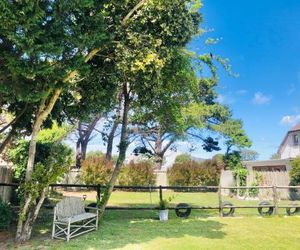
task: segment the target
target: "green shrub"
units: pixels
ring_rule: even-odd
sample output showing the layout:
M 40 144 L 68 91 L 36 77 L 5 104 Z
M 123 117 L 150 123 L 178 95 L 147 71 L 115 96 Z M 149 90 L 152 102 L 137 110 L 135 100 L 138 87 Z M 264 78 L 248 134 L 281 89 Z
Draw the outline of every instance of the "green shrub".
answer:
M 104 155 L 100 156 L 96 155 L 92 155 L 88 157 L 82 162 L 82 172 L 81 179 L 87 184 L 97 184 L 104 185 L 108 183 L 110 179 L 113 172 L 114 167 L 112 162 L 107 160 Z
M 290 177 L 290 185 L 292 186 L 296 186 L 300 185 L 300 157 L 296 157 L 291 163 L 292 168 L 291 169 L 289 173 Z M 291 200 L 298 200 L 300 199 L 300 195 L 298 189 L 292 188 L 290 188 L 289 191 L 289 196 Z
M 184 154 L 177 155 L 175 159 L 175 163 L 179 163 L 188 162 L 192 160 L 192 159 L 191 155 L 190 155 L 186 153 L 182 153 Z
M 156 176 L 154 172 L 154 167 L 151 161 L 143 160 L 136 163 L 132 161 L 127 165 L 124 166 L 121 171 L 119 178 L 119 185 L 124 185 L 129 186 L 133 185 L 142 186 L 154 185 L 156 182 Z
M 294 159 L 291 163 L 292 167 L 289 173 L 291 180 L 290 179 L 290 184 L 295 186 L 300 185 L 300 157 L 298 157 Z
M 238 184 L 235 186 L 246 186 L 247 182 L 247 176 L 248 172 L 246 168 L 241 168 L 243 167 L 234 169 L 233 174 L 235 181 Z M 246 191 L 246 189 L 239 189 L 239 195 L 244 195 Z M 236 190 L 234 190 L 234 193 L 236 193 Z
M 13 217 L 12 210 L 9 204 L 8 204 L 0 200 L 0 230 L 7 229 L 10 225 Z
M 262 180 L 262 176 L 261 173 L 257 172 L 254 172 L 255 176 L 255 177 L 254 181 L 249 185 L 251 186 L 259 186 Z M 257 188 L 250 188 L 249 191 L 249 196 L 252 197 L 257 197 L 259 193 L 259 189 Z
M 230 170 L 234 170 L 243 168 L 240 151 L 234 151 L 228 154 L 224 157 L 225 164 L 225 168 Z
M 191 185 L 192 167 L 194 164 L 198 164 L 196 162 L 192 161 L 188 162 L 176 163 L 170 168 L 169 168 L 167 172 L 168 180 L 169 185 L 174 186 L 187 186 Z
M 217 156 L 210 160 L 206 160 L 202 162 L 191 161 L 187 161 L 179 163 L 175 163 L 172 167 L 168 169 L 168 180 L 170 185 L 173 186 L 214 186 L 218 185 L 219 181 L 220 173 L 221 169 L 225 166 L 222 160 L 219 156 Z
M 50 184 L 56 183 L 71 166 L 72 158 L 72 150 L 66 145 L 61 142 L 63 139 L 69 132 L 66 128 L 53 125 L 52 129 L 43 129 L 40 133 L 37 139 L 36 151 L 34 168 L 32 174 L 32 180 L 28 182 L 24 182 L 24 181 L 28 158 L 29 141 L 23 140 L 18 141 L 15 147 L 9 151 L 9 157 L 14 166 L 14 181 L 21 183 L 21 184 L 17 191 L 18 197 L 22 200 L 25 196 L 30 194 L 33 200 L 37 199 L 47 189 Z M 34 202 L 29 205 L 32 207 Z
M 58 167 L 64 166 L 66 170 L 70 167 L 71 163 L 71 158 L 72 152 L 70 148 L 66 145 L 62 143 L 58 142 L 37 142 L 35 162 L 35 169 L 38 164 L 42 164 L 45 168 L 46 173 L 52 164 Z M 25 140 L 20 140 L 17 144 L 15 148 L 11 149 L 9 152 L 9 159 L 13 162 L 14 166 L 14 182 L 22 182 L 25 177 L 25 173 L 27 165 L 28 157 L 28 151 L 30 142 Z M 50 163 L 49 165 L 49 161 L 53 161 Z M 52 156 L 55 155 L 55 157 Z

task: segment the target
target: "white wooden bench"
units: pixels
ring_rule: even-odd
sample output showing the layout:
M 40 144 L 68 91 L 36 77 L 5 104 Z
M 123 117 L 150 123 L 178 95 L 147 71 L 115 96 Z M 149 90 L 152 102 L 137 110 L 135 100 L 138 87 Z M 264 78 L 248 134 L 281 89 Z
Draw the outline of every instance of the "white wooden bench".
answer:
M 72 238 L 82 234 L 98 229 L 98 208 L 88 208 L 93 209 L 97 212 L 95 213 L 85 212 L 85 206 L 84 202 L 81 198 L 77 197 L 65 197 L 54 207 L 54 216 L 53 223 L 52 238 L 61 239 L 69 241 Z

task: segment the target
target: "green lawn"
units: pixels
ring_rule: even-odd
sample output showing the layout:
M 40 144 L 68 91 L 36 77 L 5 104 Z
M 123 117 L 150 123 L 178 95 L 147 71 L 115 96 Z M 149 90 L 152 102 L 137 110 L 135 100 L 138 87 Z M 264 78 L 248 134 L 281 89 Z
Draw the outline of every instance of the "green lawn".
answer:
M 296 216 L 291 217 L 279 216 L 264 218 L 254 215 L 258 213 L 254 209 L 240 210 L 244 213 L 252 211 L 252 215 L 243 217 L 238 214 L 234 217 L 230 218 L 219 218 L 216 211 L 192 211 L 192 215 L 187 219 L 181 219 L 176 217 L 174 211 L 170 211 L 170 219 L 167 223 L 158 221 L 158 211 L 107 211 L 103 219 L 97 232 L 89 233 L 72 240 L 68 243 L 58 240 L 49 240 L 51 227 L 51 215 L 49 210 L 44 210 L 39 219 L 39 222 L 34 232 L 33 239 L 29 244 L 22 247 L 25 249 L 83 249 L 87 250 L 98 249 L 149 249 L 153 250 L 158 249 L 198 249 L 299 249 L 300 235 L 300 217 Z M 151 205 L 151 201 L 149 193 L 115 192 L 110 202 L 113 205 Z M 180 193 L 175 195 L 174 204 L 183 201 L 193 204 L 200 205 L 212 205 L 216 200 L 216 194 L 210 193 Z M 152 194 L 152 205 L 154 206 L 158 199 L 158 193 Z M 257 204 L 257 201 L 242 201 L 232 200 L 236 203 L 252 203 Z M 173 195 L 173 192 L 165 193 L 166 196 Z M 13 247 L 13 243 L 9 246 Z

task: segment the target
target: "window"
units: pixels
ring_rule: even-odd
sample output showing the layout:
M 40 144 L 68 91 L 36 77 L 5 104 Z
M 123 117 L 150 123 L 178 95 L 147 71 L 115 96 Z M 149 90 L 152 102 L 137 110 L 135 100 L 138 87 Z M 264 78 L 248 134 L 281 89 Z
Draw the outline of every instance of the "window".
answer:
M 294 146 L 298 146 L 299 144 L 299 139 L 297 134 L 293 135 L 293 138 Z

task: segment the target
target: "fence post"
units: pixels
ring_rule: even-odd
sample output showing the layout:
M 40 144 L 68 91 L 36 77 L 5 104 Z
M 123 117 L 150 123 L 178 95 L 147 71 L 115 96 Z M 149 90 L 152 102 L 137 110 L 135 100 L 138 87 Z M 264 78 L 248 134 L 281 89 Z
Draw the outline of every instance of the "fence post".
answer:
M 221 191 L 222 189 L 220 184 L 218 188 L 218 193 L 219 207 L 219 213 L 220 217 L 223 217 L 222 208 L 222 192 Z
M 273 189 L 273 199 L 275 211 L 274 210 L 276 216 L 277 214 L 278 216 L 278 197 L 277 188 L 274 184 Z
M 100 186 L 98 183 L 96 190 L 97 188 L 97 202 L 100 202 L 101 195 L 101 191 Z
M 159 185 L 159 194 L 160 202 L 163 200 L 162 187 L 163 186 Z

